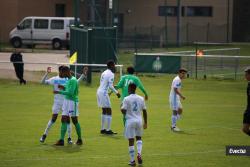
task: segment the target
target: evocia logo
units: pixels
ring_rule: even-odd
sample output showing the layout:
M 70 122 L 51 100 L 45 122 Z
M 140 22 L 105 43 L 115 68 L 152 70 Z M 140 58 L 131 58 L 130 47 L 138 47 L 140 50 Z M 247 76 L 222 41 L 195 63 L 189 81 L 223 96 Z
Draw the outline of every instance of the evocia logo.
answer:
M 246 153 L 246 149 L 234 149 L 230 148 L 229 153 L 232 154 L 245 154 Z
M 160 57 L 158 56 L 155 61 L 154 61 L 152 66 L 153 70 L 157 71 L 157 72 L 161 70 L 162 68 L 162 62 L 160 61 Z

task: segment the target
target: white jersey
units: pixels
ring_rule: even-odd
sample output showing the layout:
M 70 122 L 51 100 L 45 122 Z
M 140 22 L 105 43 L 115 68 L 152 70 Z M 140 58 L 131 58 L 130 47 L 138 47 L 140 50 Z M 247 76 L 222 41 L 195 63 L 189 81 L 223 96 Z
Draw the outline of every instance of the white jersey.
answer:
M 66 78 L 62 78 L 58 76 L 54 76 L 56 77 L 53 77 L 47 80 L 45 80 L 45 84 L 53 85 L 53 90 L 55 91 L 59 91 L 61 90 L 57 87 L 60 85 L 61 85 L 65 86 L 67 81 L 69 80 Z M 54 97 L 54 102 L 63 102 L 64 98 L 64 95 L 59 94 L 55 94 Z
M 145 109 L 146 109 L 146 107 L 145 103 L 144 98 L 136 94 L 130 94 L 130 95 L 124 98 L 123 103 L 121 109 L 127 110 L 126 111 L 126 117 L 125 115 L 126 121 L 142 121 L 141 111 Z
M 114 73 L 109 69 L 105 70 L 101 75 L 100 81 L 100 85 L 98 89 L 98 92 L 102 92 L 104 94 L 108 94 L 108 90 L 110 89 L 114 92 L 117 93 L 117 91 L 114 87 L 113 85 L 114 79 Z
M 177 93 L 173 90 L 176 88 L 180 91 L 181 87 L 181 80 L 179 76 L 176 76 L 173 80 L 172 82 L 171 89 L 169 97 L 170 101 L 172 100 L 173 101 L 179 100 L 180 98 L 178 94 L 175 94 Z

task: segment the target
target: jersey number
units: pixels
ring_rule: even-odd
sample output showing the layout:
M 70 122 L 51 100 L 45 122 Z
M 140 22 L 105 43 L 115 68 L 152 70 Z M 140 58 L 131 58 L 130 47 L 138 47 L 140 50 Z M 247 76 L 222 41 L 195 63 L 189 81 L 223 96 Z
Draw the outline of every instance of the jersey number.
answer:
M 133 111 L 136 112 L 138 111 L 138 106 L 136 102 L 133 102 Z

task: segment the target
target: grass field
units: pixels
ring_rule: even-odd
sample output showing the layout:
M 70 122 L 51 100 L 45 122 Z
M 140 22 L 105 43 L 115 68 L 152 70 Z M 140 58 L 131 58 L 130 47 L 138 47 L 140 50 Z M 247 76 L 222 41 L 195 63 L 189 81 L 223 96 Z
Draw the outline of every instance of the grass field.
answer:
M 144 167 L 157 167 L 174 166 L 178 167 L 195 166 L 199 167 L 210 166 L 249 166 L 250 161 L 249 157 L 230 156 L 225 156 L 225 145 L 250 145 L 250 137 L 245 135 L 240 131 L 242 124 L 242 116 L 246 103 L 245 91 L 246 85 L 246 81 L 193 80 L 189 79 L 184 80 L 183 87 L 183 92 L 187 99 L 182 103 L 184 108 L 184 114 L 178 125 L 184 131 L 180 133 L 174 133 L 170 131 L 170 124 L 171 112 L 169 108 L 168 99 L 169 89 L 173 76 L 166 76 L 146 77 L 141 78 L 150 96 L 147 102 L 148 114 L 148 128 L 145 132 L 143 138 L 143 151 Z M 17 82 L 6 80 L 0 80 L 0 88 L 1 92 L 0 101 L 0 115 L 1 119 L 0 126 L 0 167 L 11 166 L 41 166 L 56 167 L 61 166 L 122 167 L 126 167 L 129 159 L 128 152 L 128 143 L 123 136 L 123 127 L 119 108 L 120 102 L 114 95 L 111 97 L 113 109 L 113 116 L 112 129 L 118 132 L 118 135 L 113 137 L 105 136 L 99 134 L 100 126 L 100 109 L 97 108 L 96 100 L 97 76 L 94 76 L 94 83 L 90 86 L 80 85 L 80 121 L 84 138 L 84 145 L 80 147 L 73 145 L 74 146 L 55 147 L 53 145 L 59 137 L 60 129 L 60 122 L 59 118 L 51 130 L 44 145 L 38 142 L 51 115 L 51 108 L 53 99 L 51 86 L 45 86 L 35 83 L 29 83 L 25 86 L 19 86 Z M 73 138 L 75 141 L 76 135 L 73 127 Z

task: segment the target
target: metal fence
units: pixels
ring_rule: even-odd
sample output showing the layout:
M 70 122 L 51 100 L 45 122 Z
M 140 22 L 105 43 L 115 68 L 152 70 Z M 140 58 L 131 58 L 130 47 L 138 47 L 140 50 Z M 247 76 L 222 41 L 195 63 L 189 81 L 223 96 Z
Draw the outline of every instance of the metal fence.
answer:
M 142 48 L 148 48 L 152 49 L 155 48 L 168 47 L 173 45 L 177 45 L 176 32 L 177 34 L 176 26 L 170 25 L 166 27 L 147 26 L 149 27 L 128 27 L 124 28 L 123 32 L 118 32 L 118 40 L 119 48 L 133 48 L 137 51 Z M 222 43 L 229 42 L 230 38 L 228 37 L 227 28 L 227 24 L 216 25 L 207 23 L 202 25 L 197 25 L 190 23 L 186 23 L 181 25 L 180 32 L 180 40 L 182 45 L 191 44 L 196 41 L 209 42 L 215 42 Z

